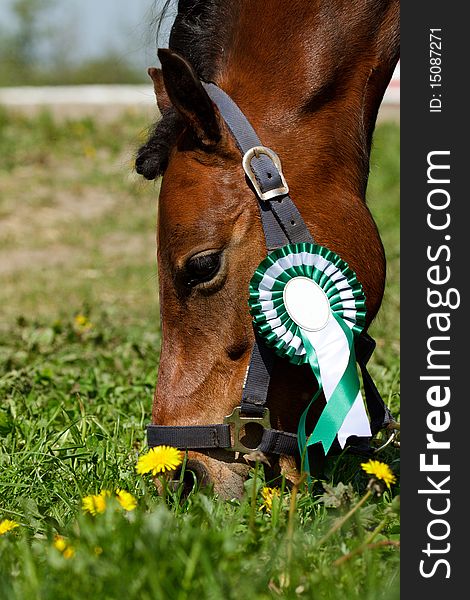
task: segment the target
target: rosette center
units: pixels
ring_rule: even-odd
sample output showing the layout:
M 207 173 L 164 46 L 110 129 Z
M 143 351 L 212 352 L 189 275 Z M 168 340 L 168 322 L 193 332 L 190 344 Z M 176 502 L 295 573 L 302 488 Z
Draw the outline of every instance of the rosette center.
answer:
M 283 299 L 286 310 L 291 319 L 301 328 L 307 331 L 317 331 L 322 329 L 327 325 L 331 312 L 329 301 L 325 293 L 319 285 L 313 280 L 303 276 L 298 276 L 291 279 L 287 282 L 283 291 Z

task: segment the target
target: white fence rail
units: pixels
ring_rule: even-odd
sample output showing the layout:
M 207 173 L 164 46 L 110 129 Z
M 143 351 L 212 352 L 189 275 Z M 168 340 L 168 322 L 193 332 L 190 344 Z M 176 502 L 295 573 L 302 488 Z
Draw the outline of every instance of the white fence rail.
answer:
M 79 85 L 77 86 L 22 87 L 0 88 L 0 103 L 7 106 L 66 105 L 109 105 L 132 106 L 142 106 L 155 105 L 155 97 L 152 85 Z
M 21 109 L 46 107 L 63 109 L 83 107 L 85 113 L 87 108 L 94 108 L 105 107 L 113 109 L 128 108 L 150 110 L 155 110 L 155 99 L 152 85 L 82 85 L 76 86 L 22 87 L 0 88 L 0 105 Z M 400 70 L 398 66 L 384 96 L 383 106 L 398 107 L 400 102 Z

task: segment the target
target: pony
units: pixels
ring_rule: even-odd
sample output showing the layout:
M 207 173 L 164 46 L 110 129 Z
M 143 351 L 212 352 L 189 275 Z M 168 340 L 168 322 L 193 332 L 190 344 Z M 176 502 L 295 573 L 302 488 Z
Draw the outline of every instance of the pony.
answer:
M 365 201 L 372 137 L 380 104 L 399 57 L 399 0 L 238 0 L 179 0 L 177 14 L 170 33 L 169 48 L 158 51 L 162 69 L 149 68 L 161 117 L 136 155 L 136 171 L 149 180 L 163 176 L 158 202 L 157 248 L 162 341 L 159 370 L 152 412 L 153 424 L 179 426 L 219 423 L 238 405 L 254 337 L 247 301 L 249 279 L 267 251 L 256 201 L 246 183 L 239 153 L 223 119 L 201 82 L 214 82 L 238 104 L 263 142 L 280 156 L 291 195 L 316 242 L 329 248 L 348 262 L 362 284 L 367 300 L 367 328 L 378 312 L 384 292 L 386 263 L 379 233 Z M 316 388 L 309 370 L 276 358 L 267 399 L 272 424 L 279 430 L 295 433 L 299 417 Z M 240 496 L 249 467 L 243 456 L 216 449 L 208 451 L 189 451 L 187 468 L 204 484 L 211 483 L 221 497 Z M 274 473 L 284 464 L 269 458 Z M 312 410 L 311 420 L 318 418 L 318 410 Z

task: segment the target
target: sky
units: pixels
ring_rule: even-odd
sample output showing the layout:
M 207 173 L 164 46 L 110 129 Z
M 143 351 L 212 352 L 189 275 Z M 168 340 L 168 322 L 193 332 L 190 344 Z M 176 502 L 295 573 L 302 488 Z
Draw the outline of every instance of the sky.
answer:
M 152 21 L 161 8 L 164 0 L 52 0 L 54 7 L 45 13 L 45 18 L 41 25 L 43 29 L 50 27 L 60 39 L 65 51 L 77 61 L 102 54 L 108 49 L 116 50 L 131 63 L 144 68 L 156 62 L 155 26 L 152 26 Z M 10 28 L 15 25 L 10 9 L 12 0 L 0 0 L 0 26 Z M 45 35 L 40 49 L 46 58 L 52 45 Z M 159 45 L 165 45 L 165 35 Z M 163 32 L 168 31 L 168 23 Z

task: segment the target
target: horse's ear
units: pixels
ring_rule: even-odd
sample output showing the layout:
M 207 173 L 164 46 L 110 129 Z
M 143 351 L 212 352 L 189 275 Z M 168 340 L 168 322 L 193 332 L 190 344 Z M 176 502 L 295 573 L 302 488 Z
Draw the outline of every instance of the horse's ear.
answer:
M 164 84 L 162 70 L 151 66 L 148 70 L 148 74 L 153 82 L 156 99 L 158 107 L 161 113 L 173 107 L 169 98 Z
M 165 89 L 171 103 L 184 118 L 199 139 L 204 145 L 211 146 L 217 144 L 221 138 L 221 130 L 220 117 L 218 110 L 209 97 L 193 68 L 183 57 L 168 49 L 159 49 L 158 56 L 162 65 L 162 74 Z

